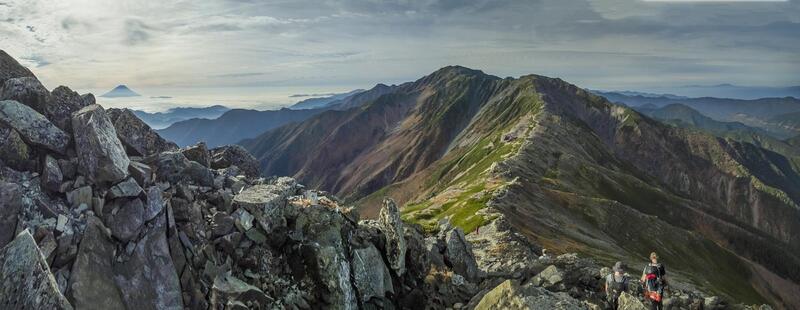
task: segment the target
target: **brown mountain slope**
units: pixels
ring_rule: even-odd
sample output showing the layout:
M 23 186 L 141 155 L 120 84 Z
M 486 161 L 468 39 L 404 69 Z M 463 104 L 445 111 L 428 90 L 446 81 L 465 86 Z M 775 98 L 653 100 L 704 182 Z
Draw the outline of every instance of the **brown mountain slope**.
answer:
M 680 282 L 718 292 L 736 300 L 757 302 L 765 297 L 780 305 L 797 305 L 797 301 L 770 286 L 774 281 L 757 280 L 754 270 L 770 272 L 762 278 L 782 278 L 798 284 L 800 216 L 800 179 L 798 165 L 783 155 L 754 146 L 668 126 L 557 79 L 532 75 L 514 79 L 501 79 L 459 67 L 447 67 L 417 81 L 398 86 L 397 90 L 355 109 L 323 113 L 307 121 L 274 130 L 243 144 L 261 160 L 267 174 L 293 174 L 305 183 L 340 194 L 367 206 L 384 196 L 394 197 L 404 204 L 404 218 L 435 230 L 437 220 L 446 219 L 470 232 L 500 213 L 509 218 L 514 228 L 530 238 L 559 251 L 580 251 L 607 261 L 616 259 L 637 260 L 654 249 L 667 254 Z M 373 210 L 361 210 L 368 217 Z

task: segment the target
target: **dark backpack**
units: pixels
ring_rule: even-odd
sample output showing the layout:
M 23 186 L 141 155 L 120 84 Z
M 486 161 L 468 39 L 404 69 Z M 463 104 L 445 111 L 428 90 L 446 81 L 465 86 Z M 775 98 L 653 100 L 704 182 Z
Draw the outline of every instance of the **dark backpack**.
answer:
M 622 277 L 622 281 L 620 282 L 616 281 L 616 277 L 612 273 L 611 277 L 612 281 L 609 285 L 609 297 L 615 300 L 619 297 L 622 292 L 628 290 L 628 277 L 624 275 Z

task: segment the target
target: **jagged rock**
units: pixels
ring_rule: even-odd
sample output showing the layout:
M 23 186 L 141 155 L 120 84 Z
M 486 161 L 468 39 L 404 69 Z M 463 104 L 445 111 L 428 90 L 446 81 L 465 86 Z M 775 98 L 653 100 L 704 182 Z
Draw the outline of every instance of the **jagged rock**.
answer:
M 405 271 L 405 257 L 407 248 L 404 236 L 404 226 L 399 214 L 399 211 L 394 201 L 390 199 L 384 199 L 382 208 L 379 215 L 378 222 L 385 237 L 386 247 L 386 256 L 390 266 L 398 275 L 402 275 Z
M 0 160 L 6 165 L 18 171 L 29 170 L 33 170 L 33 161 L 29 160 L 31 159 L 30 149 L 16 130 L 13 129 L 2 124 L 0 124 L 0 145 L 3 145 L 0 149 Z
M 139 198 L 130 200 L 124 198 L 113 200 L 104 207 L 104 221 L 110 229 L 112 235 L 121 241 L 126 242 L 138 235 L 141 230 L 144 223 L 144 207 L 142 202 Z
M 217 238 L 228 234 L 233 231 L 235 226 L 234 221 L 232 217 L 223 212 L 218 212 L 214 214 L 212 223 L 211 228 L 212 234 L 212 238 Z
M 50 272 L 48 265 L 30 233 L 26 229 L 0 251 L 0 300 L 1 308 L 16 309 L 72 309 L 72 307 L 64 296 L 60 292 L 54 277 Z
M 217 276 L 213 283 L 211 294 L 211 303 L 213 308 L 222 308 L 229 309 L 228 305 L 239 303 L 245 305 L 250 304 L 250 308 L 264 308 L 274 300 L 265 294 L 259 289 L 229 274 Z
M 81 97 L 86 105 L 91 105 L 96 104 L 96 99 L 94 95 L 90 93 L 85 94 L 81 95 Z
M 145 208 L 143 217 L 145 221 L 149 221 L 156 217 L 160 213 L 164 207 L 164 202 L 162 197 L 162 193 L 161 189 L 156 186 L 151 186 L 146 190 L 147 202 L 145 205 Z
M 16 130 L 27 144 L 40 147 L 62 154 L 66 153 L 66 148 L 70 141 L 70 137 L 41 114 L 29 107 L 14 101 L 0 101 L 0 123 Z
M 63 176 L 60 168 L 57 161 L 50 155 L 46 155 L 45 158 L 42 170 L 42 186 L 46 189 L 52 192 L 58 192 L 63 180 Z
M 92 188 L 89 186 L 83 186 L 66 193 L 67 200 L 70 204 L 71 208 L 76 208 L 85 203 L 88 207 L 92 205 Z
M 22 193 L 18 185 L 13 183 L 7 183 L 0 179 L 0 247 L 3 247 L 14 239 L 18 219 L 22 206 Z
M 113 263 L 114 280 L 120 291 L 127 309 L 183 309 L 180 281 L 174 267 L 167 241 L 166 230 L 166 216 L 159 216 L 154 219 L 152 224 L 143 235 L 142 239 L 137 241 L 129 260 L 121 263 Z
M 129 172 L 139 185 L 143 187 L 150 185 L 152 181 L 152 170 L 149 166 L 139 162 L 131 161 L 129 167 Z
M 586 309 L 587 307 L 577 300 L 564 293 L 553 293 L 542 288 L 531 285 L 520 286 L 517 282 L 510 280 L 506 280 L 484 295 L 475 308 L 476 310 L 505 309 L 552 309 L 569 310 Z
M 479 276 L 479 271 L 474 257 L 472 252 L 471 245 L 465 238 L 463 231 L 458 227 L 447 232 L 445 237 L 446 247 L 444 258 L 446 262 L 453 268 L 454 272 L 465 277 L 469 282 L 475 282 Z
M 234 196 L 233 202 L 235 205 L 247 208 L 252 213 L 259 213 L 268 210 L 277 208 L 285 205 L 287 197 L 296 191 L 297 187 L 296 181 L 290 178 L 282 177 L 272 184 L 266 184 L 256 185 L 246 189 Z
M 70 133 L 74 132 L 71 123 L 73 113 L 91 104 L 77 93 L 65 86 L 59 86 L 52 91 L 50 99 L 43 114 L 47 116 L 54 124 L 66 132 Z
M 70 300 L 77 309 L 123 309 L 124 305 L 121 293 L 114 282 L 112 265 L 115 247 L 106 233 L 106 229 L 97 217 L 92 216 L 87 219 L 87 224 L 72 270 L 68 286 L 68 295 Z
M 86 176 L 95 183 L 104 182 L 116 183 L 128 176 L 128 166 L 130 161 L 121 143 L 117 137 L 116 131 L 101 106 L 95 104 L 84 108 L 73 114 L 72 125 L 74 132 L 76 149 L 82 174 Z
M 426 246 L 426 241 L 420 229 L 414 226 L 406 226 L 404 234 L 407 248 L 405 257 L 406 261 L 405 265 L 406 269 L 406 275 L 420 284 L 428 274 L 431 267 L 431 260 L 429 254 L 429 250 Z
M 109 117 L 115 128 L 120 141 L 135 155 L 144 156 L 178 149 L 177 145 L 164 139 L 158 135 L 158 133 L 140 119 L 131 111 L 127 109 L 109 109 L 107 112 Z
M 618 300 L 618 310 L 646 310 L 647 308 L 639 299 L 631 295 L 626 292 L 622 292 Z
M 110 188 L 106 195 L 107 199 L 112 199 L 124 197 L 135 197 L 139 195 L 142 191 L 142 189 L 136 181 L 132 178 L 128 178 L 123 181 L 116 184 Z
M 247 177 L 256 177 L 260 175 L 260 171 L 259 164 L 256 158 L 254 157 L 242 147 L 238 145 L 225 145 L 227 146 L 218 147 L 210 150 L 211 158 L 211 168 L 216 169 L 220 169 L 227 168 L 231 166 L 237 166 Z
M 29 70 L 17 62 L 14 58 L 9 55 L 4 51 L 0 50 L 0 84 L 11 78 L 26 77 L 35 77 L 33 73 Z
M 212 186 L 214 178 L 213 173 L 208 168 L 204 167 L 198 163 L 190 161 L 180 152 L 164 152 L 147 159 L 146 161 L 154 166 L 155 173 L 158 181 L 163 181 L 176 184 L 182 181 L 188 181 L 195 184 L 205 186 Z
M 550 265 L 538 274 L 532 281 L 538 285 L 542 286 L 546 288 L 551 288 L 555 289 L 559 286 L 563 286 L 564 276 L 565 278 L 564 272 L 560 270 L 554 265 Z
M 19 78 L 13 78 L 6 80 L 4 84 L 0 88 L 0 100 L 13 100 L 30 107 L 34 110 L 43 115 L 48 117 L 47 108 L 48 103 L 50 100 L 50 93 L 35 77 L 21 77 Z
M 66 159 L 61 159 L 57 160 L 60 170 L 64 179 L 75 179 L 77 171 L 77 158 L 72 158 L 68 160 Z
M 242 232 L 246 232 L 252 228 L 253 224 L 254 217 L 248 212 L 245 209 L 241 208 L 235 211 L 232 215 L 234 219 L 234 223 L 237 228 Z
M 380 253 L 371 243 L 368 247 L 359 249 L 353 249 L 351 255 L 352 259 L 351 263 L 353 272 L 354 284 L 358 292 L 361 302 L 366 302 L 373 298 L 383 298 L 387 292 L 394 293 L 390 271 L 386 266 Z
M 195 145 L 187 147 L 181 151 L 187 159 L 197 162 L 201 164 L 206 167 L 211 167 L 211 163 L 209 150 L 204 142 L 200 142 Z

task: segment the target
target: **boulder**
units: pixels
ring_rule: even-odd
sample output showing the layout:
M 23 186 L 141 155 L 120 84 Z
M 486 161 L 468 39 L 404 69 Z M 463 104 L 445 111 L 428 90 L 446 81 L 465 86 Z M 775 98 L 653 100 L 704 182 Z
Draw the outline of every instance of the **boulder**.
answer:
M 10 101 L 0 101 L 0 123 L 16 130 L 27 144 L 39 147 L 62 154 L 64 154 L 71 138 L 63 131 L 57 127 L 41 114 L 31 108 L 16 101 Z
M 18 185 L 13 183 L 7 183 L 0 179 L 0 248 L 6 245 L 14 239 L 17 226 L 18 216 L 20 214 L 22 206 L 22 193 Z
M 137 241 L 129 260 L 113 264 L 114 281 L 122 294 L 122 298 L 127 309 L 183 309 L 180 281 L 173 264 L 166 236 L 166 216 L 159 216 L 154 219 L 152 225 L 143 233 L 143 237 Z
M 463 232 L 460 228 L 456 228 L 447 232 L 445 237 L 446 247 L 444 258 L 447 264 L 451 266 L 454 272 L 465 277 L 469 282 L 475 282 L 479 276 L 479 270 L 475 259 L 473 255 L 471 245 L 466 239 Z
M 537 275 L 536 275 L 532 281 L 541 286 L 551 289 L 556 289 L 563 284 L 564 279 L 565 275 L 563 271 L 562 271 L 554 265 L 550 265 L 543 270 Z
M 626 292 L 622 292 L 618 300 L 618 310 L 644 310 L 648 309 L 639 299 L 631 295 Z
M 131 161 L 129 165 L 129 172 L 139 185 L 143 187 L 150 185 L 153 180 L 152 175 L 152 171 L 151 167 L 145 164 L 135 161 Z
M 116 131 L 101 106 L 95 104 L 84 108 L 73 114 L 72 121 L 72 126 L 75 131 L 75 145 L 78 157 L 78 161 L 81 173 L 96 183 L 105 182 L 116 183 L 128 176 L 128 166 L 130 161 L 121 143 L 117 137 Z
M 144 221 L 149 221 L 156 217 L 162 211 L 164 207 L 164 203 L 161 189 L 157 186 L 150 186 L 146 191 L 147 201 L 145 205 L 144 216 Z
M 227 146 L 218 147 L 210 150 L 211 158 L 211 168 L 216 169 L 222 169 L 234 166 L 238 167 L 247 177 L 258 177 L 260 174 L 259 164 L 256 158 L 254 157 L 242 147 L 238 145 L 225 145 Z
M 404 236 L 404 226 L 400 216 L 398 208 L 393 200 L 388 198 L 383 200 L 383 206 L 380 211 L 378 220 L 379 226 L 385 237 L 385 251 L 386 257 L 389 263 L 389 267 L 395 271 L 398 275 L 402 275 L 405 271 L 405 257 L 407 248 Z
M 85 204 L 88 206 L 92 206 L 92 190 L 91 186 L 83 186 L 75 189 L 66 193 L 67 200 L 70 204 L 71 208 L 78 208 L 81 204 Z
M 54 277 L 50 272 L 49 268 L 44 256 L 40 250 L 31 234 L 26 229 L 0 251 L 0 305 L 8 309 L 72 309 L 71 305 L 61 293 Z
M 98 217 L 90 216 L 87 221 L 87 226 L 80 244 L 72 270 L 68 285 L 68 296 L 73 305 L 78 309 L 125 309 L 121 293 L 114 281 L 114 273 L 112 264 L 115 251 L 115 246 L 106 233 L 106 229 Z
M 112 236 L 121 241 L 126 242 L 137 236 L 141 230 L 144 224 L 144 205 L 140 199 L 126 199 L 125 198 L 112 200 L 103 207 L 104 221 L 110 229 Z
M 0 88 L 0 100 L 13 100 L 30 107 L 39 113 L 47 117 L 48 116 L 47 109 L 48 102 L 50 101 L 50 93 L 35 77 L 22 77 L 18 78 L 13 78 L 6 80 L 4 84 Z
M 565 293 L 553 293 L 545 289 L 528 284 L 521 287 L 516 281 L 506 280 L 485 294 L 474 309 L 478 310 L 503 309 L 515 310 L 518 309 L 548 309 L 571 310 L 580 310 L 588 308 L 584 304 Z
M 165 152 L 149 157 L 145 160 L 154 167 L 154 171 L 158 181 L 176 184 L 185 181 L 198 185 L 205 186 L 213 186 L 214 177 L 212 171 L 198 163 L 190 161 L 180 152 Z
M 211 167 L 210 156 L 209 150 L 204 142 L 200 142 L 195 145 L 187 147 L 181 151 L 188 160 L 197 162 L 201 164 L 205 167 Z
M 42 174 L 41 172 L 42 180 L 42 186 L 46 189 L 52 192 L 58 192 L 63 180 L 63 176 L 57 161 L 51 155 L 46 155 L 42 167 Z
M 251 304 L 248 308 L 261 309 L 265 309 L 274 300 L 265 294 L 259 289 L 229 274 L 217 276 L 214 281 L 211 292 L 211 300 L 212 308 L 217 309 L 227 309 L 232 308 L 228 305 L 239 304 L 244 305 Z
M 354 284 L 357 290 L 360 299 L 363 304 L 372 298 L 384 298 L 387 292 L 394 294 L 392 283 L 391 273 L 384 263 L 381 253 L 371 243 L 367 247 L 359 249 L 352 249 L 351 254 L 352 260 L 351 262 L 353 273 Z
M 106 196 L 107 199 L 112 199 L 124 197 L 135 197 L 139 195 L 143 190 L 136 181 L 132 178 L 128 178 L 111 187 L 107 193 Z
M 12 57 L 2 50 L 0 50 L 0 85 L 10 78 L 27 77 L 35 77 L 33 73 L 29 70 L 20 64 Z
M 50 100 L 46 107 L 45 115 L 58 127 L 67 132 L 73 133 L 71 121 L 72 119 L 72 114 L 81 109 L 95 103 L 86 101 L 81 95 L 65 86 L 60 86 L 52 90 Z
M 167 151 L 173 151 L 178 149 L 177 145 L 162 138 L 158 133 L 136 116 L 131 110 L 125 109 L 109 109 L 107 113 L 116 130 L 119 139 L 132 155 L 146 156 Z
M 216 212 L 213 217 L 211 226 L 212 238 L 216 238 L 227 235 L 233 231 L 235 226 L 234 219 L 230 216 L 223 212 Z
M 24 141 L 17 131 L 0 123 L 0 146 L 0 160 L 6 165 L 18 171 L 33 170 L 34 163 L 31 159 L 31 151 L 28 145 Z

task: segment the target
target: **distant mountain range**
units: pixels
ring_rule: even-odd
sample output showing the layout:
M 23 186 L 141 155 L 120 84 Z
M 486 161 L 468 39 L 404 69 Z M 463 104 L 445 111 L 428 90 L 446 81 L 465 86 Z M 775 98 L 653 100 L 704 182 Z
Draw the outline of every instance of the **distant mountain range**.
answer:
M 301 101 L 289 107 L 289 109 L 297 110 L 321 108 L 325 107 L 330 104 L 330 103 L 364 91 L 363 89 L 358 89 L 345 93 L 335 94 L 331 94 L 327 96 L 307 99 Z M 292 95 L 295 96 L 302 96 L 300 95 Z
M 118 97 L 134 97 L 139 96 L 141 95 L 137 93 L 128 88 L 126 85 L 119 85 L 110 91 L 100 96 L 101 97 L 113 98 Z
M 743 86 L 728 84 L 720 84 L 716 85 L 686 85 L 675 90 L 682 95 L 692 97 L 711 97 L 726 98 L 749 99 L 753 99 L 773 97 L 791 97 L 800 98 L 800 86 L 776 87 Z
M 194 118 L 205 119 L 214 119 L 220 116 L 224 113 L 230 110 L 230 108 L 220 105 L 214 105 L 214 106 L 198 108 L 196 107 L 182 107 L 172 108 L 164 112 L 150 113 L 142 111 L 136 110 L 133 111 L 135 115 L 141 119 L 151 127 L 155 129 L 160 129 L 165 128 L 177 122 Z
M 730 122 L 739 122 L 749 126 L 764 129 L 777 138 L 783 139 L 800 134 L 800 130 L 792 126 L 793 114 L 800 112 L 800 100 L 792 97 L 776 98 L 764 98 L 748 100 L 704 97 L 698 98 L 673 98 L 661 96 L 657 97 L 637 95 L 633 96 L 615 92 L 594 91 L 595 93 L 604 97 L 611 101 L 633 107 L 645 106 L 660 107 L 678 103 L 692 108 L 707 116 L 719 121 Z

